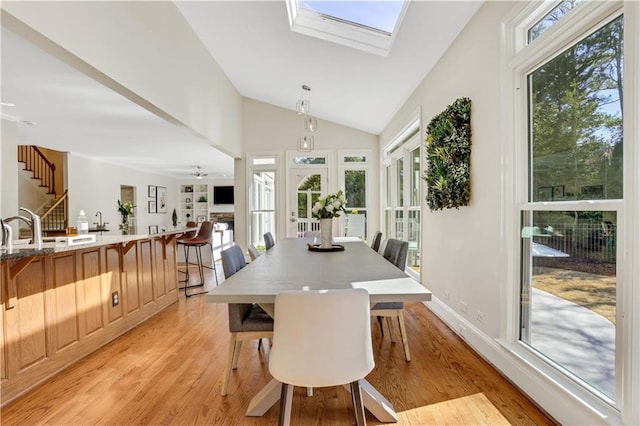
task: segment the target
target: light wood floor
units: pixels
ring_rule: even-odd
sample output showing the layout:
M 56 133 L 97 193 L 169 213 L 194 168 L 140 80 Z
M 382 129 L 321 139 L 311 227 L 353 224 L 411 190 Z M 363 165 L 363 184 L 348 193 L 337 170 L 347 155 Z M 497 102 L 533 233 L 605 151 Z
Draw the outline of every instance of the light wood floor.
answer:
M 142 325 L 124 335 L 2 409 L 0 420 L 3 425 L 180 424 L 253 425 L 272 425 L 277 423 L 278 405 L 273 406 L 262 419 L 244 417 L 250 398 L 269 380 L 268 367 L 269 344 L 257 351 L 257 343 L 248 342 L 243 346 L 238 369 L 232 375 L 228 397 L 220 396 L 228 348 L 227 305 L 205 303 L 203 296 L 186 299 L 182 295 L 179 301 Z M 412 361 L 405 362 L 401 343 L 391 344 L 387 335 L 383 338 L 374 322 L 373 334 L 376 368 L 366 379 L 393 403 L 403 425 L 496 425 L 503 424 L 542 425 L 554 423 L 515 388 L 476 354 L 421 303 L 407 304 L 405 316 Z M 313 397 L 307 397 L 304 389 L 296 389 L 293 405 L 292 425 L 348 425 L 353 423 L 350 396 L 343 388 L 316 389 Z M 374 425 L 380 423 L 367 412 L 367 422 Z M 213 276 L 208 274 L 207 286 L 213 285 Z

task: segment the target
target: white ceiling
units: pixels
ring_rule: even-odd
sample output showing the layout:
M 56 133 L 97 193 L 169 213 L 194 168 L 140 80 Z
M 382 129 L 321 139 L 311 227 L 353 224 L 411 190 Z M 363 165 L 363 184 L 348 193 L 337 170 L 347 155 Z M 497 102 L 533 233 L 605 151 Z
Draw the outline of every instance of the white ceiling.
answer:
M 388 58 L 374 55 L 290 31 L 285 1 L 214 1 L 176 2 L 177 6 L 242 96 L 293 110 L 304 83 L 311 86 L 311 113 L 320 118 L 373 133 L 379 134 L 481 5 L 481 1 L 413 1 L 410 5 Z M 15 107 L 2 107 L 2 113 L 33 121 L 37 125 L 18 124 L 20 144 L 33 144 L 76 153 L 131 167 L 169 176 L 188 178 L 198 165 L 212 177 L 229 177 L 233 175 L 233 162 L 230 157 L 217 151 L 187 129 L 167 122 L 4 29 L 2 33 L 2 101 L 16 103 Z

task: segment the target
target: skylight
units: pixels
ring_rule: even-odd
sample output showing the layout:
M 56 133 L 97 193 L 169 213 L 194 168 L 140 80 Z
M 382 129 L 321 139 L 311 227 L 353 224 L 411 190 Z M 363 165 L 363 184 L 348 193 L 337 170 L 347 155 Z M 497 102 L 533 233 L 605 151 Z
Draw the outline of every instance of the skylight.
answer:
M 293 31 L 380 55 L 386 56 L 390 50 L 407 8 L 409 0 L 381 1 L 325 1 L 303 0 L 287 0 L 290 25 Z

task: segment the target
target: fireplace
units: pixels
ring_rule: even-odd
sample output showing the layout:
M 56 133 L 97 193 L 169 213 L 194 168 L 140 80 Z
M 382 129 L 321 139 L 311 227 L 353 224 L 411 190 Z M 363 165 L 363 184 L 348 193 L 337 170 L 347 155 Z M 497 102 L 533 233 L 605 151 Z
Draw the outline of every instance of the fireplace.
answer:
M 210 220 L 214 223 L 223 223 L 227 224 L 229 230 L 234 230 L 234 212 L 214 212 L 210 214 Z

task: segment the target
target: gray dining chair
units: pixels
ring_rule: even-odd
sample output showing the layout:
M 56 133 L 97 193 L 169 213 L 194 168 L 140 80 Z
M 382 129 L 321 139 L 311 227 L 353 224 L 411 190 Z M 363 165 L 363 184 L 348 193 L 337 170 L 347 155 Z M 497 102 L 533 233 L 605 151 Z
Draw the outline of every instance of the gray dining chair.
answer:
M 371 247 L 373 250 L 377 252 L 379 250 L 382 238 L 382 234 L 380 231 L 376 231 L 372 240 Z
M 395 342 L 393 330 L 393 318 L 397 318 L 404 350 L 406 361 L 410 361 L 410 354 L 407 335 L 403 316 L 404 302 L 381 302 L 375 304 L 371 309 L 371 315 L 376 317 L 382 334 L 384 337 L 384 331 L 382 317 L 386 318 L 387 326 L 391 341 Z M 395 239 L 388 239 L 384 248 L 383 257 L 404 272 L 408 250 L 408 242 Z
M 266 250 L 268 250 L 274 246 L 275 245 L 275 241 L 271 232 L 266 232 L 263 236 L 264 238 Z
M 280 404 L 279 425 L 289 425 L 291 413 L 293 387 L 297 386 L 310 388 L 334 386 L 350 384 L 356 424 L 366 426 L 366 420 L 360 386 L 361 380 L 373 370 L 374 365 L 369 316 L 369 293 L 363 289 L 341 289 L 339 290 L 291 291 L 279 293 L 275 299 L 275 321 L 272 347 L 269 362 L 269 371 L 276 380 L 282 382 Z
M 251 261 L 253 261 L 257 259 L 260 255 L 260 253 L 256 247 L 254 245 L 250 244 L 248 247 L 248 253 L 250 257 Z
M 228 317 L 230 336 L 229 350 L 226 373 L 221 392 L 222 396 L 226 396 L 231 375 L 231 371 L 237 369 L 238 360 L 243 341 L 273 337 L 273 319 L 261 308 L 257 305 L 249 303 L 228 303 Z M 221 252 L 222 263 L 225 279 L 227 279 L 246 266 L 246 261 L 242 250 L 239 246 L 235 245 Z

